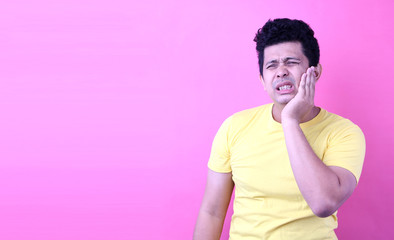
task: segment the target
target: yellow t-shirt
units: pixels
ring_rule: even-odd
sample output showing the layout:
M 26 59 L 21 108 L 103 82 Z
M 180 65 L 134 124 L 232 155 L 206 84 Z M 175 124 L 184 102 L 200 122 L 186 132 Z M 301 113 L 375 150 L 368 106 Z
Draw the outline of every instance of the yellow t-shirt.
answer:
M 337 226 L 337 220 L 336 213 L 326 218 L 320 218 L 314 215 L 299 190 L 292 171 L 285 143 L 284 135 L 281 124 L 275 121 L 271 115 L 273 103 L 239 112 L 226 119 L 220 128 L 213 142 L 211 155 L 207 166 L 212 170 L 218 172 L 232 172 L 232 178 L 235 184 L 234 213 L 231 220 L 230 239 L 235 240 L 255 240 L 300 239 L 304 240 L 313 239 L 337 239 L 334 230 Z M 365 152 L 365 140 L 361 129 L 349 120 L 321 109 L 320 113 L 310 121 L 300 125 L 309 143 L 316 154 L 326 165 L 343 167 L 353 173 L 358 182 L 361 173 Z

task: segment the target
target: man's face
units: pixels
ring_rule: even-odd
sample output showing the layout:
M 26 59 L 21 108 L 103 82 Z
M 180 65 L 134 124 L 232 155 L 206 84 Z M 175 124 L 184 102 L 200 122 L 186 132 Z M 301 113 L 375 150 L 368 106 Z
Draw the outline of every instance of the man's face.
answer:
M 297 93 L 302 74 L 305 73 L 309 65 L 309 61 L 302 51 L 302 45 L 298 42 L 286 42 L 266 47 L 264 50 L 264 58 L 262 82 L 265 89 L 275 104 L 285 106 Z

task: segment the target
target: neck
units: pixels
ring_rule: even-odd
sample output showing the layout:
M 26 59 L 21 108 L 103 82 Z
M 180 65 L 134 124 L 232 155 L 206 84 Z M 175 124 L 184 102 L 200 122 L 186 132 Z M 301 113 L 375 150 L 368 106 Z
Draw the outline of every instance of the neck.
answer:
M 272 110 L 272 115 L 275 121 L 276 121 L 280 123 L 282 122 L 281 114 L 283 110 L 286 105 L 284 105 L 274 104 Z M 311 120 L 316 117 L 319 113 L 320 112 L 320 108 L 316 106 L 314 106 L 311 111 L 302 118 L 300 122 L 301 123 L 307 122 Z

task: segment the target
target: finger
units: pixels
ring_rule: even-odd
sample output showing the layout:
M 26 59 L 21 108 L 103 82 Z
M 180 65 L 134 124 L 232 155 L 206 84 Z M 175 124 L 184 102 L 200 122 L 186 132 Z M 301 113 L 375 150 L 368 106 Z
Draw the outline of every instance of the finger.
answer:
M 312 66 L 311 71 L 311 75 L 310 96 L 312 99 L 312 100 L 314 99 L 315 89 L 316 78 L 315 71 L 315 67 Z
M 310 95 L 311 76 L 311 68 L 308 68 L 306 72 L 306 79 L 305 94 L 308 99 Z
M 313 83 L 315 78 L 314 77 L 314 71 L 313 67 L 307 69 L 307 76 L 306 81 L 307 79 L 306 85 L 307 83 L 306 89 L 306 93 L 305 100 L 310 104 L 314 104 L 314 87 Z
M 298 90 L 298 94 L 302 96 L 306 95 L 305 94 L 306 77 L 306 73 L 303 73 L 301 77 L 301 79 Z

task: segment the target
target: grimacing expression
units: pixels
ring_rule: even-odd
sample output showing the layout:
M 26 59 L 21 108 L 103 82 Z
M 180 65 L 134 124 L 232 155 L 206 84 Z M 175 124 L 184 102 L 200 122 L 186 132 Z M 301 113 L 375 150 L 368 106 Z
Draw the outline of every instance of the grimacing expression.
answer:
M 301 42 L 285 42 L 266 47 L 264 50 L 264 57 L 263 70 L 262 83 L 265 89 L 275 104 L 285 106 L 297 93 L 302 74 L 305 73 L 309 65 L 308 58 L 303 54 Z

